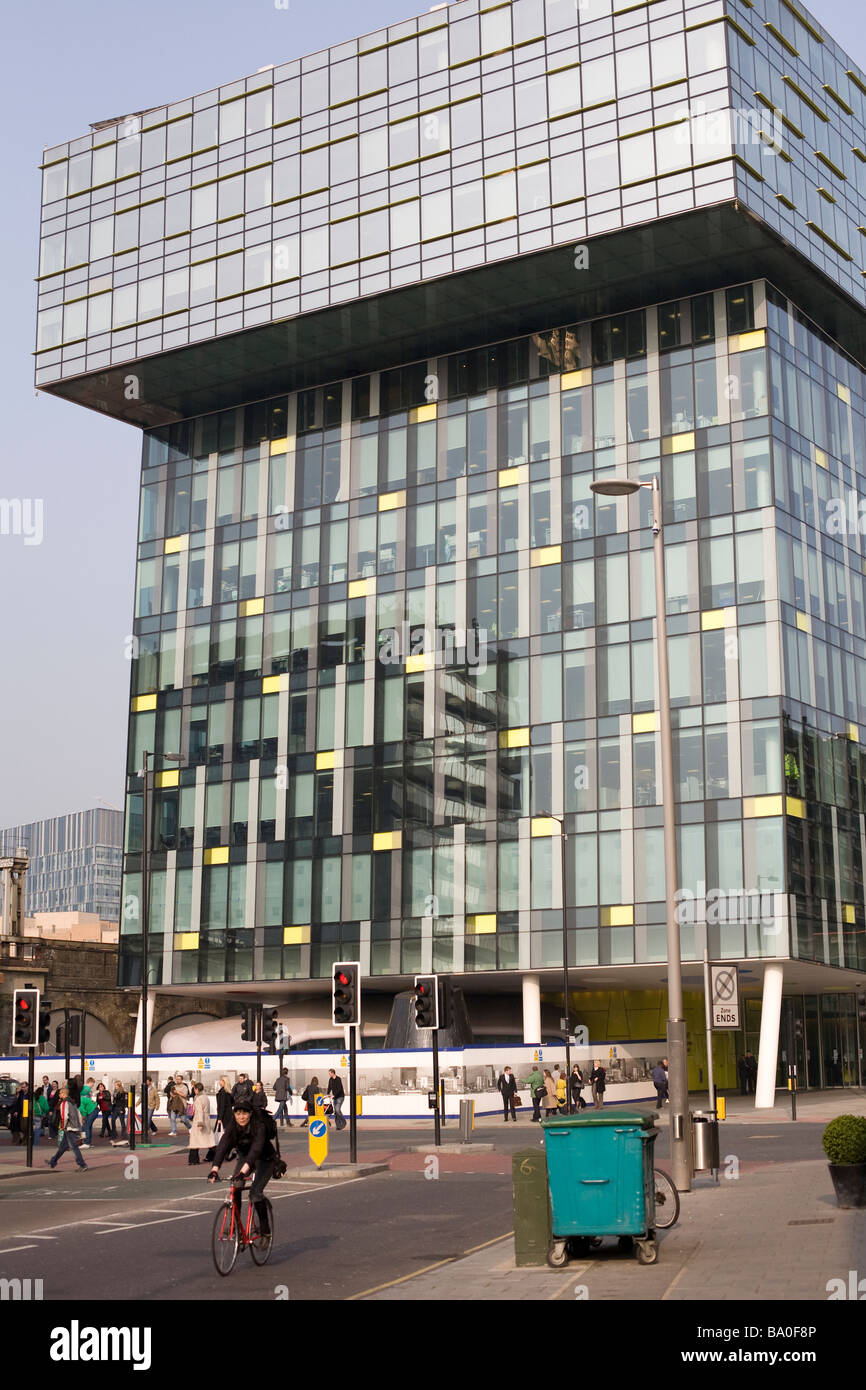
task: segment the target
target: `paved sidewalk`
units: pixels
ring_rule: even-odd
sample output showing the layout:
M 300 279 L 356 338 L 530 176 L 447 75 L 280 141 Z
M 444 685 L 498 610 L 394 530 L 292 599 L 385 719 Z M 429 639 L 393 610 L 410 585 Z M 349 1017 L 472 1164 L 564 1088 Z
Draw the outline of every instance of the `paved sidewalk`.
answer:
M 655 1266 L 640 1266 L 633 1254 L 621 1254 L 610 1240 L 589 1259 L 571 1262 L 563 1271 L 515 1267 L 511 1235 L 475 1252 L 366 1295 L 374 1301 L 490 1301 L 576 1299 L 627 1301 L 828 1300 L 828 1281 L 841 1278 L 848 1287 L 850 1270 L 866 1278 L 866 1211 L 842 1210 L 836 1204 L 826 1162 L 741 1164 L 739 1178 L 722 1179 L 718 1187 L 700 1178 L 691 1194 L 683 1194 L 680 1220 L 674 1228 L 659 1234 L 660 1254 Z

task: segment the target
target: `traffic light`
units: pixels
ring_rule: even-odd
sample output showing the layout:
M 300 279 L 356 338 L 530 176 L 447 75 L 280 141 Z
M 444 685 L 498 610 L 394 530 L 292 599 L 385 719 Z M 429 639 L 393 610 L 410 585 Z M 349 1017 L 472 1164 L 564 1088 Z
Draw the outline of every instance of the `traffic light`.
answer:
M 244 1009 L 242 1019 L 241 1040 L 249 1042 L 256 1042 L 256 1011 L 255 1006 L 249 1006 Z
M 273 1053 L 277 1050 L 277 1031 L 279 1026 L 277 1022 L 277 1008 L 264 1008 L 262 1015 L 262 1047 Z
M 438 1006 L 438 980 L 436 975 L 415 977 L 415 1026 L 419 1029 L 438 1029 L 439 1025 Z
M 69 1043 L 71 1047 L 79 1046 L 80 1042 L 81 1016 L 78 1014 L 73 1014 L 69 1020 Z
M 278 1051 L 286 1052 L 290 1050 L 291 1042 L 291 1036 L 286 1026 L 278 1023 L 276 1031 L 276 1046 Z
M 55 1032 L 55 1051 L 59 1054 L 65 1052 L 65 1025 L 61 1024 L 56 1027 Z
M 360 964 L 356 962 L 339 962 L 333 967 L 332 990 L 332 1022 L 335 1026 L 360 1025 Z
M 444 977 L 438 981 L 438 1023 L 440 1028 L 447 1029 L 453 1026 L 453 1003 L 452 982 L 450 978 Z
M 39 1014 L 39 1026 L 38 1039 L 40 1044 L 50 1042 L 50 1021 L 51 1003 L 40 997 Z
M 40 991 L 34 988 L 15 989 L 13 1004 L 13 1047 L 36 1047 L 37 1039 Z

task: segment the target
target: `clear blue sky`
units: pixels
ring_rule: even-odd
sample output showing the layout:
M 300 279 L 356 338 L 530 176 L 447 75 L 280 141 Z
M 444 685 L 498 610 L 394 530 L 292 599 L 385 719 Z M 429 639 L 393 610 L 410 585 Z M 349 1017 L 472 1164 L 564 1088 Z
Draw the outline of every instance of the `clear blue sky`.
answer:
M 37 264 L 41 149 L 87 132 L 91 122 L 178 99 L 403 19 L 427 7 L 409 0 L 369 0 L 364 6 L 336 0 L 324 5 L 292 0 L 286 11 L 270 0 L 151 0 L 140 6 L 101 0 L 41 0 L 41 4 L 8 6 L 4 14 L 2 185 L 6 210 L 0 225 L 2 288 L 0 498 L 43 499 L 44 537 L 40 545 L 25 546 L 22 537 L 0 535 L 3 646 L 0 663 L 0 827 L 90 807 L 99 799 L 122 805 L 129 680 L 124 640 L 131 627 L 140 443 L 140 432 L 33 390 L 33 350 L 35 333 L 34 282 Z M 813 0 L 810 10 L 862 67 L 866 65 L 862 6 L 850 0 Z

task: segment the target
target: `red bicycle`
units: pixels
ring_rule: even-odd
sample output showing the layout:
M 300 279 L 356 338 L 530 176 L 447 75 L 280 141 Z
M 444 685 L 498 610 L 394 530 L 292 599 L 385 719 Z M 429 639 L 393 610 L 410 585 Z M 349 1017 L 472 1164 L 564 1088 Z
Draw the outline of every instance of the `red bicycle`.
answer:
M 252 1201 L 248 1201 L 245 1225 L 242 1218 L 241 1204 L 245 1179 L 235 1178 L 225 1201 L 218 1210 L 215 1217 L 212 1236 L 212 1250 L 215 1267 L 220 1275 L 228 1276 L 234 1267 L 240 1249 L 249 1248 L 254 1263 L 261 1266 L 268 1262 L 272 1250 L 274 1234 L 274 1215 L 271 1203 L 268 1198 L 263 1198 L 267 1213 L 269 1230 L 266 1234 L 261 1231 L 258 1211 Z

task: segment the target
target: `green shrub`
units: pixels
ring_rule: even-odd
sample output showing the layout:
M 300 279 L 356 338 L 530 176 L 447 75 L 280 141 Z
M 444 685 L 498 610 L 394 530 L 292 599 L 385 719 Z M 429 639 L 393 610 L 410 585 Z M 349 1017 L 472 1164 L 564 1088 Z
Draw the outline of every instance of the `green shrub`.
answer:
M 835 1164 L 859 1164 L 866 1163 L 866 1117 L 847 1114 L 839 1116 L 830 1122 L 824 1130 L 822 1141 L 824 1150 L 830 1163 Z

